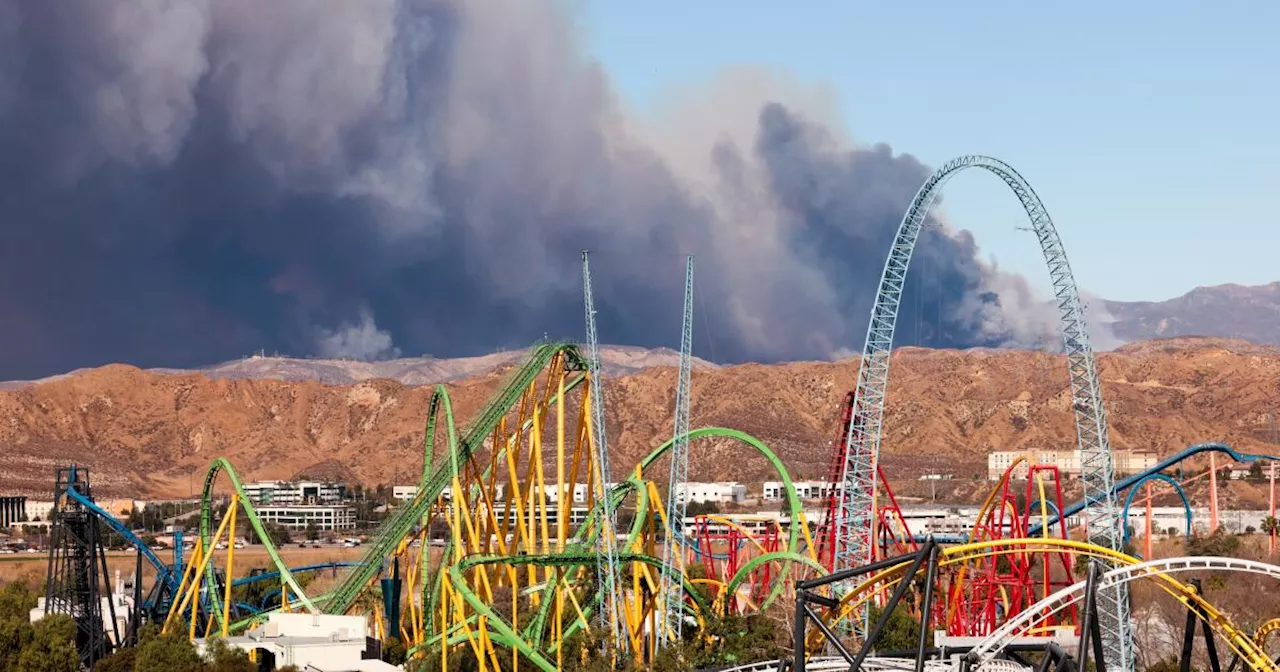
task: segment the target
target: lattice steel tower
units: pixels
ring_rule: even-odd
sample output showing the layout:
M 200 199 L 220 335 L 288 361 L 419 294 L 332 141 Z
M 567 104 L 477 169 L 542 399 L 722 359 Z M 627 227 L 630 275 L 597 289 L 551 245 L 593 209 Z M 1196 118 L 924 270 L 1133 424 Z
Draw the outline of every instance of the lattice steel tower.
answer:
M 1089 541 L 1117 550 L 1122 550 L 1122 514 L 1115 497 L 1113 460 L 1097 370 L 1086 327 L 1084 310 L 1061 240 L 1041 200 L 1028 183 L 1010 165 L 988 156 L 962 156 L 943 165 L 920 188 L 903 218 L 885 264 L 877 297 L 872 311 L 856 389 L 856 399 L 842 479 L 844 487 L 839 511 L 835 567 L 839 569 L 863 565 L 873 557 L 875 476 L 882 433 L 891 348 L 902 291 L 916 240 L 940 188 L 956 173 L 969 168 L 981 168 L 999 177 L 1017 196 L 1029 218 L 1046 262 L 1059 312 L 1080 450 Z M 1127 588 L 1122 585 L 1099 592 L 1099 612 L 1109 658 L 1123 670 L 1133 670 L 1134 660 Z
M 594 476 L 603 494 L 601 505 L 602 520 L 597 541 L 597 575 L 602 587 L 602 608 L 599 613 L 616 643 L 623 642 L 621 614 L 619 610 L 623 602 L 618 592 L 618 578 L 621 574 L 616 549 L 616 518 L 612 496 L 609 487 L 611 476 L 604 409 L 603 377 L 601 367 L 588 250 L 582 251 L 583 290 L 586 328 L 588 343 L 588 366 L 590 379 L 591 427 L 595 439 L 597 472 Z
M 104 540 L 98 517 L 68 492 L 73 491 L 91 501 L 88 469 L 73 466 L 57 470 L 56 475 L 48 571 L 45 598 L 45 614 L 68 614 L 77 625 L 75 642 L 83 669 L 93 669 L 96 662 L 110 653 L 112 646 L 106 635 L 102 606 L 103 598 L 110 596 L 110 581 L 106 565 Z M 111 624 L 115 626 L 115 614 L 111 613 Z
M 668 528 L 664 548 L 664 563 L 666 571 L 662 573 L 661 592 L 664 602 L 663 612 L 667 627 L 659 629 L 659 645 L 680 641 L 682 635 L 684 594 L 682 581 L 673 581 L 672 575 L 684 577 L 683 523 L 687 497 L 681 496 L 682 487 L 687 481 L 691 401 L 690 394 L 692 358 L 693 288 L 694 256 L 689 254 L 686 263 L 681 342 L 677 380 L 673 444 L 670 450 L 670 465 L 667 507 Z

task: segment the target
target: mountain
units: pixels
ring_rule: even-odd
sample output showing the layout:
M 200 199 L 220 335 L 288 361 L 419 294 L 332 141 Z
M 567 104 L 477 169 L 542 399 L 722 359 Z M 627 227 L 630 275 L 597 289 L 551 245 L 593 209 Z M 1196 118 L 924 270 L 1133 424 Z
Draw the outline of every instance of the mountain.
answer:
M 1246 286 L 1231 284 L 1197 288 L 1177 298 L 1158 302 L 1130 302 L 1104 301 L 1105 308 L 1117 321 L 1111 326 L 1116 336 L 1126 341 L 1133 341 L 1184 336 L 1212 336 L 1243 339 L 1258 343 L 1280 345 L 1280 282 L 1257 286 Z
M 351 384 L 367 380 L 381 379 L 394 380 L 407 385 L 424 385 L 451 382 L 482 375 L 516 363 L 524 356 L 524 351 L 503 351 L 480 356 L 442 359 L 427 356 L 368 362 L 350 359 L 295 358 L 258 354 L 198 369 L 154 368 L 147 371 L 171 375 L 200 373 L 211 379 L 241 379 L 310 380 L 328 384 Z M 601 365 L 606 376 L 626 375 L 657 366 L 678 366 L 679 352 L 668 348 L 651 349 L 632 346 L 605 345 L 600 347 Z M 15 389 L 38 383 L 49 382 L 82 372 L 75 371 L 35 381 L 18 381 L 0 382 L 0 389 Z M 693 369 L 716 368 L 712 362 L 693 357 Z
M 413 482 L 421 469 L 423 431 L 431 388 L 383 378 L 333 384 L 312 380 L 231 377 L 201 372 L 166 373 L 114 364 L 0 392 L 0 490 L 48 497 L 54 466 L 74 462 L 92 467 L 96 491 L 140 497 L 184 496 L 198 491 L 203 472 L 214 457 L 227 456 L 246 479 L 287 478 L 305 470 L 326 469 L 369 484 Z M 883 449 L 885 471 L 904 487 L 931 468 L 955 473 L 959 496 L 970 497 L 987 485 L 969 479 L 985 472 L 985 455 L 989 450 L 1076 445 L 1064 359 L 1052 354 L 1017 351 L 944 351 L 904 348 L 894 352 Z M 1220 440 L 1249 452 L 1280 453 L 1267 427 L 1280 403 L 1280 348 L 1227 339 L 1187 338 L 1134 343 L 1098 357 L 1114 446 L 1171 453 L 1197 441 Z M 693 377 L 693 425 L 733 427 L 758 436 L 777 452 L 797 479 L 825 477 L 841 399 L 854 384 L 858 365 L 853 359 L 832 363 L 751 364 L 698 368 Z M 628 362 L 642 370 L 612 377 L 606 386 L 612 465 L 621 472 L 671 435 L 675 372 L 670 366 L 639 367 L 645 361 L 669 362 L 669 354 L 630 351 Z M 734 444 L 709 441 L 693 444 L 690 479 L 759 482 L 773 477 L 766 461 Z M 508 364 L 448 382 L 458 420 L 463 424 L 493 392 Z

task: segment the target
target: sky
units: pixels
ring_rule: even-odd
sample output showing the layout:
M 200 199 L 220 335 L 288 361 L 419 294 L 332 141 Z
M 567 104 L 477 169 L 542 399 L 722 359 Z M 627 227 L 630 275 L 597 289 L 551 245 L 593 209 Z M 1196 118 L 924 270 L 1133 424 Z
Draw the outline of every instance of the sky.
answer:
M 725 68 L 743 65 L 766 67 L 832 90 L 852 138 L 860 143 L 886 142 L 934 167 L 961 154 L 989 154 L 1013 164 L 1042 196 L 1066 246 L 1078 282 L 1085 291 L 1114 300 L 1164 300 L 1199 286 L 1229 283 L 1252 285 L 1280 280 L 1273 259 L 1280 248 L 1276 212 L 1268 197 L 1278 178 L 1280 87 L 1279 3 L 1237 2 L 1026 3 L 1022 2 L 902 3 L 736 0 L 618 2 L 596 0 L 583 5 L 581 19 L 592 53 L 602 62 L 626 102 L 641 112 L 656 106 L 676 88 L 694 86 Z M 953 224 L 973 231 L 986 256 L 1046 287 L 1047 275 L 1031 234 L 1016 229 L 1026 223 L 1015 198 L 988 174 L 960 174 L 945 190 L 944 213 Z
M 582 332 L 580 249 L 592 249 L 600 335 L 608 342 L 653 347 L 677 341 L 684 254 L 697 255 L 698 320 L 711 358 L 724 362 L 839 358 L 861 349 L 884 261 L 899 221 L 932 169 L 959 154 L 988 154 L 1014 165 L 1038 191 L 1056 221 L 1085 298 L 1166 300 L 1202 284 L 1273 282 L 1270 192 L 1277 150 L 1276 3 L 1093 6 L 1044 3 L 822 3 L 557 0 L 410 0 L 328 3 L 321 13 L 313 0 L 47 3 L 0 0 L 0 285 L 0 379 L 23 379 L 111 362 L 188 368 L 259 352 L 375 360 L 404 355 L 465 356 L 524 346 L 542 335 L 576 337 Z M 917 245 L 903 294 L 897 343 L 931 347 L 1050 347 L 1060 339 L 1044 266 L 1015 198 L 990 174 L 967 171 L 948 184 Z M 1117 344 L 1104 318 L 1090 320 L 1095 345 Z

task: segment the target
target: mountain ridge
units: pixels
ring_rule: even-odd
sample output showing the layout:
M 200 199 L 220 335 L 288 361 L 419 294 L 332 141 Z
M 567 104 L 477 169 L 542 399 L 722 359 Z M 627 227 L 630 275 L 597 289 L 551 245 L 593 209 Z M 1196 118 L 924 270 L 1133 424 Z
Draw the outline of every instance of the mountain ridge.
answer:
M 1267 345 L 1280 345 L 1280 281 L 1251 287 L 1232 283 L 1196 288 L 1180 296 L 1162 301 L 1100 301 L 1109 318 L 1106 324 L 1119 340 L 1130 343 L 1157 339 L 1187 337 L 1211 337 L 1236 338 Z M 258 354 L 196 368 L 157 367 L 146 370 L 171 375 L 202 373 L 212 378 L 245 379 L 314 380 L 332 384 L 350 384 L 373 379 L 391 379 L 411 386 L 456 381 L 514 363 L 521 357 L 522 350 L 506 350 L 466 357 L 438 358 L 427 355 L 367 362 L 353 359 L 305 358 Z M 602 365 L 607 376 L 630 375 L 654 366 L 677 366 L 678 352 L 669 348 L 611 344 L 601 346 Z M 81 369 L 33 380 L 0 381 L 0 390 L 18 388 L 55 380 L 87 370 Z M 716 367 L 721 364 L 695 357 L 694 368 Z
M 0 393 L 0 456 L 8 466 L 0 476 L 0 490 L 45 496 L 55 466 L 73 462 L 93 468 L 95 490 L 144 497 L 185 497 L 198 492 L 200 477 L 214 457 L 227 456 L 245 479 L 288 478 L 316 465 L 336 465 L 366 484 L 413 482 L 421 471 L 423 432 L 431 388 L 378 378 L 350 384 L 328 384 L 317 381 L 213 377 L 200 373 L 165 374 L 123 365 L 111 365 Z M 948 465 L 960 489 L 978 491 L 990 450 L 1074 446 L 1076 441 L 1065 362 L 1060 355 L 1022 351 L 969 351 L 902 348 L 895 351 L 887 401 L 882 460 L 891 478 L 908 482 L 938 465 Z M 1114 447 L 1171 453 L 1195 442 L 1224 441 L 1248 453 L 1277 454 L 1280 449 L 1261 432 L 1280 405 L 1280 348 L 1221 338 L 1184 338 L 1131 344 L 1097 357 Z M 795 478 L 825 478 L 842 398 L 856 383 L 857 359 L 829 363 L 751 364 L 698 368 L 693 376 L 693 425 L 730 427 L 758 436 L 778 454 Z M 605 390 L 610 443 L 619 469 L 628 468 L 671 435 L 675 370 L 660 366 L 610 378 Z M 692 480 L 736 480 L 752 483 L 775 478 L 766 461 L 726 440 L 695 441 L 689 474 Z M 459 423 L 464 424 L 494 392 L 502 377 L 501 369 L 447 383 Z
M 1188 336 L 1213 336 L 1242 339 L 1272 345 L 1280 345 L 1280 281 L 1263 285 L 1249 286 L 1232 283 L 1194 288 L 1183 295 L 1162 301 L 1137 301 L 1133 302 L 1103 301 L 1105 308 L 1114 320 L 1110 325 L 1114 334 L 1122 340 L 1131 341 Z

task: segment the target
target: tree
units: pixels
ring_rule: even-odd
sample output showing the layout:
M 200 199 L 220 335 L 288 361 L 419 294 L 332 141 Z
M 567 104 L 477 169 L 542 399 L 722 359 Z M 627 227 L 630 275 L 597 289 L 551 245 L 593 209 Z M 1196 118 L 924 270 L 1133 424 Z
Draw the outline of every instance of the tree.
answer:
M 1179 659 L 1176 657 L 1167 657 L 1159 660 L 1146 668 L 1145 672 L 1179 672 L 1181 668 Z
M 1262 463 L 1255 461 L 1250 465 L 1249 472 L 1249 480 L 1262 480 L 1263 474 Z
M 1250 525 L 1245 527 L 1245 534 L 1251 535 L 1256 534 L 1257 530 L 1254 526 Z
M 900 604 L 895 607 L 875 644 L 875 650 L 885 652 L 915 650 L 918 644 L 921 628 L 920 621 L 910 614 L 904 604 Z M 871 609 L 871 622 L 875 623 L 883 611 L 874 605 Z M 932 646 L 932 635 L 930 632 L 925 646 Z
M 16 581 L 0 585 L 0 669 L 7 670 L 18 669 L 21 651 L 30 644 L 34 635 L 32 626 L 29 620 L 29 610 L 37 604 L 36 596 L 24 582 Z
M 281 525 L 274 523 L 265 523 L 265 528 L 273 544 L 278 547 L 286 545 L 292 542 L 291 534 L 288 529 Z
M 407 655 L 407 650 L 403 643 L 396 637 L 391 637 L 387 641 L 382 650 L 382 657 L 383 661 L 393 665 L 400 665 L 405 662 Z
M 1280 521 L 1278 521 L 1276 517 L 1269 516 L 1263 521 L 1261 529 L 1264 534 L 1271 535 L 1280 533 Z
M 247 653 L 240 649 L 230 646 L 222 639 L 206 640 L 205 655 L 207 659 L 202 668 L 210 672 L 257 672 L 257 665 L 250 660 Z
M 134 672 L 136 663 L 137 648 L 132 647 L 118 649 L 104 658 L 98 661 L 94 668 L 94 672 Z
M 306 538 L 310 541 L 316 541 L 319 537 L 319 529 L 314 521 L 308 521 L 306 527 Z
M 716 502 L 711 501 L 705 502 L 691 502 L 686 505 L 685 516 L 692 516 L 714 514 L 720 513 L 720 508 Z
M 201 669 L 202 660 L 184 633 L 162 635 L 154 627 L 145 629 L 141 632 L 137 649 L 134 672 L 172 672 Z
M 79 654 L 75 645 L 77 627 L 75 622 L 70 616 L 63 614 L 53 614 L 45 617 L 33 624 L 33 635 L 31 641 L 22 649 L 16 668 L 17 672 L 77 672 L 79 668 Z
M 1240 541 L 1236 536 L 1225 532 L 1223 528 L 1219 528 L 1208 535 L 1196 535 L 1185 541 L 1184 545 L 1188 555 L 1199 556 L 1233 557 L 1239 549 Z
M 702 630 L 686 628 L 684 640 L 676 646 L 669 646 L 660 651 L 649 668 L 652 672 L 670 672 L 721 667 L 755 661 L 778 659 L 785 651 L 779 644 L 780 631 L 777 621 L 762 615 L 744 616 L 708 617 Z M 607 666 L 592 665 L 592 661 L 603 657 L 589 657 L 584 668 L 592 671 L 608 669 Z M 577 647 L 568 647 L 569 652 Z

